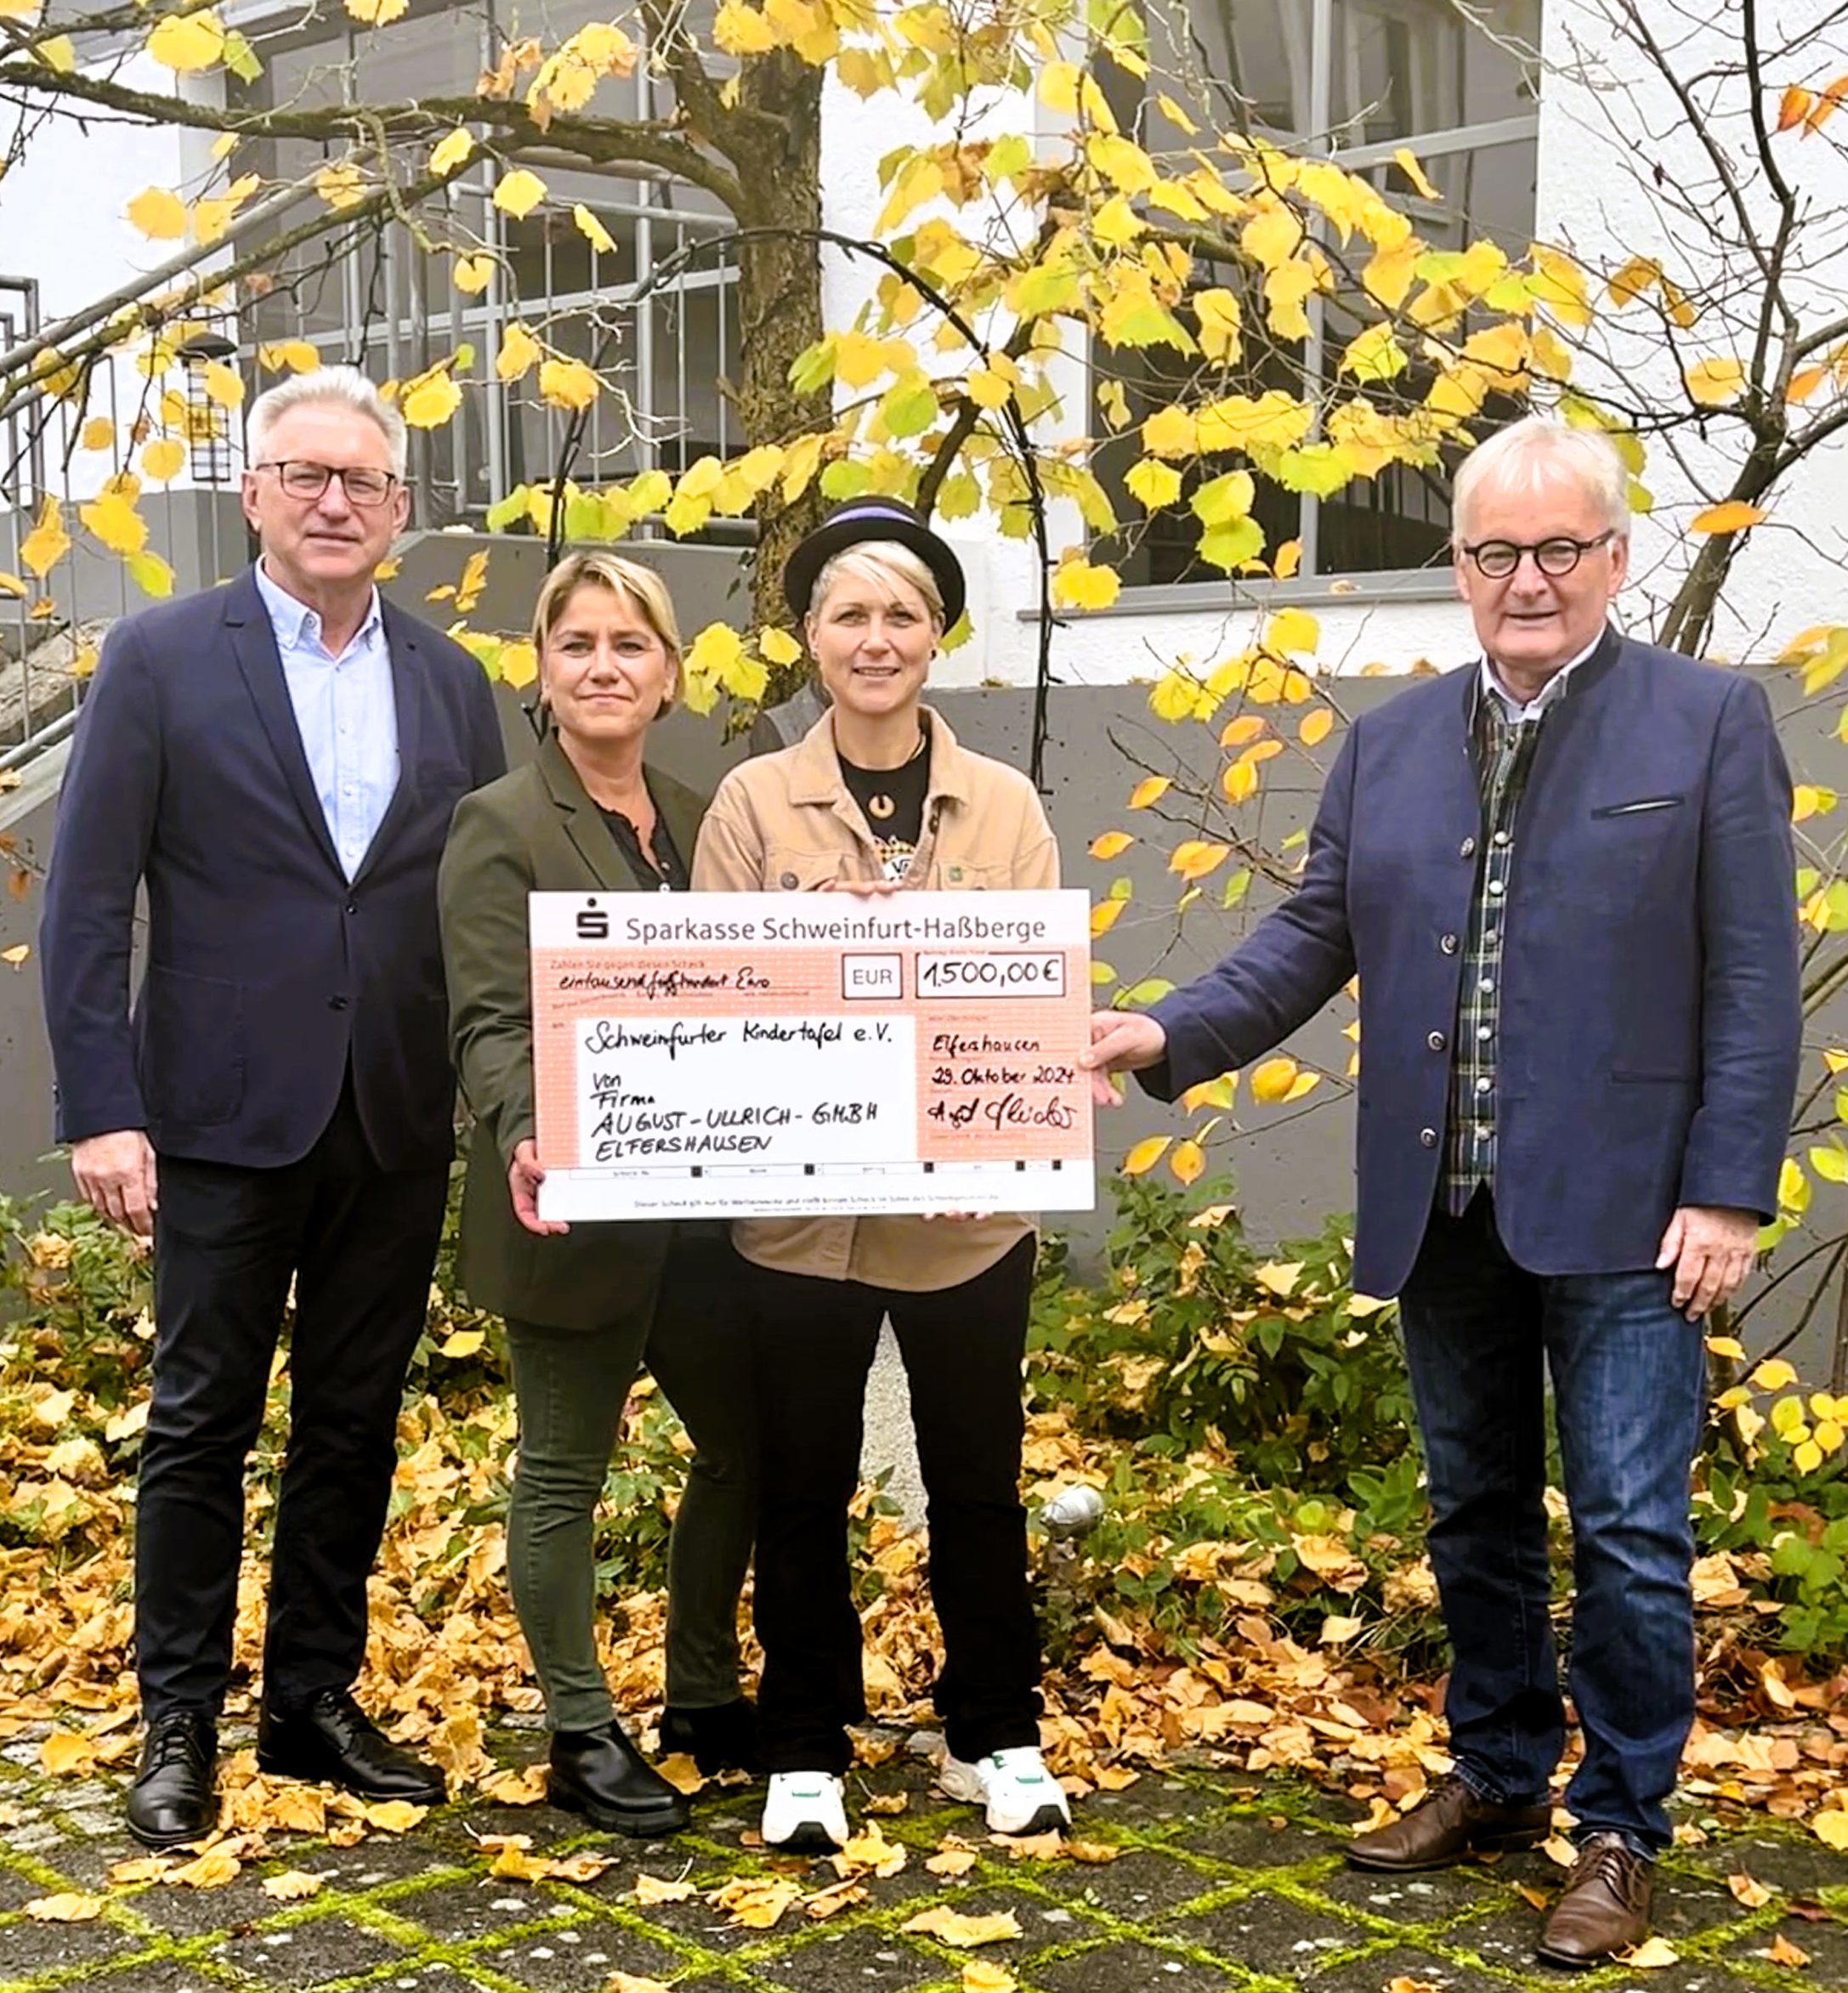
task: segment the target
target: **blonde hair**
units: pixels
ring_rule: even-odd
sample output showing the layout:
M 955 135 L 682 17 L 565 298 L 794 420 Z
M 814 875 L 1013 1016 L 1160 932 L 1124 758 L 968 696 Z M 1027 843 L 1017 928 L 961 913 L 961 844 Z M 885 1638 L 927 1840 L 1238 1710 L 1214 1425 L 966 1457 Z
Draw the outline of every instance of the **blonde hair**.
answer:
M 897 541 L 873 541 L 853 545 L 832 556 L 820 569 L 810 594 L 810 614 L 819 614 L 830 589 L 838 579 L 851 573 L 890 590 L 894 582 L 904 582 L 922 597 L 940 633 L 944 623 L 944 604 L 938 580 L 926 562 L 911 549 Z
M 1466 522 L 1477 490 L 1486 484 L 1516 490 L 1534 488 L 1545 465 L 1556 462 L 1573 474 L 1588 496 L 1596 500 L 1606 527 L 1618 539 L 1628 539 L 1631 527 L 1629 473 L 1613 443 L 1601 431 L 1573 428 L 1548 416 L 1527 416 L 1495 433 L 1471 451 L 1456 473 L 1453 488 L 1453 546 L 1460 546 L 1465 541 Z
M 406 470 L 407 427 L 402 415 L 383 399 L 375 384 L 356 368 L 344 365 L 318 367 L 285 380 L 260 394 L 251 406 L 246 425 L 247 459 L 252 467 L 263 462 L 270 433 L 278 419 L 290 409 L 305 405 L 342 405 L 369 419 L 384 437 L 393 474 L 401 481 Z
M 577 589 L 587 586 L 598 586 L 630 600 L 667 651 L 672 670 L 659 711 L 665 713 L 674 705 L 680 691 L 681 639 L 672 598 L 663 579 L 653 570 L 624 557 L 597 549 L 565 555 L 545 577 L 536 601 L 530 636 L 536 656 L 542 660 L 548 643 Z

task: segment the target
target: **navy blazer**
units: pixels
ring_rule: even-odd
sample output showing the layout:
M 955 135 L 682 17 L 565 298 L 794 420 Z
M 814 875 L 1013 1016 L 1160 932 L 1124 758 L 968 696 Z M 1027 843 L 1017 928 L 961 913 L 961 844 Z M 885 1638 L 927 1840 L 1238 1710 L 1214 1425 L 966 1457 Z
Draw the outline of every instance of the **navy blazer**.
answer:
M 1763 690 L 1754 682 L 1607 632 L 1548 719 L 1517 813 L 1502 956 L 1494 1192 L 1499 1231 L 1515 1261 L 1536 1274 L 1596 1273 L 1652 1267 L 1666 1223 L 1677 1205 L 1734 1206 L 1771 1215 L 1798 1071 L 1800 1011 L 1788 775 Z M 1473 668 L 1422 682 L 1354 722 L 1324 790 L 1300 888 L 1215 969 L 1152 1007 L 1167 1034 L 1167 1060 L 1142 1079 L 1160 1099 L 1260 1056 L 1314 1015 L 1358 971 L 1360 993 L 1356 1288 L 1383 1297 L 1399 1291 L 1419 1250 L 1443 1165 L 1451 1050 L 1482 821 L 1469 722 L 1478 677 Z
M 350 1063 L 357 1107 L 377 1160 L 391 1170 L 439 1165 L 451 1155 L 454 1099 L 435 886 L 449 822 L 458 798 L 505 772 L 505 754 L 491 690 L 479 664 L 451 639 L 388 603 L 383 606 L 398 723 L 400 778 L 385 815 L 354 880 L 344 877 L 315 794 L 269 620 L 249 570 L 224 586 L 135 614 L 112 626 L 80 716 L 59 803 L 40 937 L 42 973 L 56 1078 L 60 1140 L 142 1128 L 159 1153 L 249 1167 L 283 1166 L 303 1157 L 330 1122 Z M 148 966 L 130 1017 L 132 915 L 141 883 L 147 890 Z

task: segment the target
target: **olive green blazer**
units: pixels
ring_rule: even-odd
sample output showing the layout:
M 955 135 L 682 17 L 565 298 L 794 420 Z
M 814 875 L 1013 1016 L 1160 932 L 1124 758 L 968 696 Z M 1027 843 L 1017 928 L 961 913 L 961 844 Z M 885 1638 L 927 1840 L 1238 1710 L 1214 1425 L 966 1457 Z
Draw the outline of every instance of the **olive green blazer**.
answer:
M 546 1327 L 591 1329 L 626 1316 L 642 1296 L 651 1297 L 674 1227 L 667 1222 L 579 1223 L 564 1236 L 539 1237 L 520 1226 L 513 1211 L 507 1174 L 516 1144 L 534 1134 L 528 897 L 530 891 L 655 891 L 655 882 L 634 875 L 553 734 L 545 734 L 534 762 L 463 797 L 456 810 L 439 874 L 439 902 L 449 1002 L 451 1049 L 463 1096 L 474 1118 L 462 1203 L 458 1268 L 462 1286 L 478 1307 Z M 689 866 L 706 801 L 652 769 L 647 782 L 674 846 Z

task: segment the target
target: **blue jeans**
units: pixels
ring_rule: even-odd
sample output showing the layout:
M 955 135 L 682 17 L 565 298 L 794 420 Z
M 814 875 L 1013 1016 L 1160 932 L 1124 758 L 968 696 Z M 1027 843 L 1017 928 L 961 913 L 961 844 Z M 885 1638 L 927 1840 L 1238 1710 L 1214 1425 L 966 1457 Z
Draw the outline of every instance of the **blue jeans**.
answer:
M 1535 1276 L 1514 1264 L 1501 1244 L 1488 1192 L 1481 1190 L 1460 1217 L 1436 1210 L 1400 1301 L 1407 1356 L 1426 1462 L 1433 1516 L 1428 1543 L 1453 1652 L 1446 1709 L 1458 1770 L 1484 1795 L 1513 1805 L 1543 1801 L 1564 1742 L 1564 1711 L 1549 1613 L 1545 1379 L 1550 1371 L 1573 1537 L 1574 1601 L 1568 1685 L 1584 1735 L 1584 1758 L 1565 1795 L 1584 1836 L 1614 1831 L 1640 1853 L 1654 1854 L 1671 1840 L 1665 1808 L 1695 1709 L 1690 1472 L 1705 1411 L 1703 1333 L 1671 1307 L 1669 1272 Z

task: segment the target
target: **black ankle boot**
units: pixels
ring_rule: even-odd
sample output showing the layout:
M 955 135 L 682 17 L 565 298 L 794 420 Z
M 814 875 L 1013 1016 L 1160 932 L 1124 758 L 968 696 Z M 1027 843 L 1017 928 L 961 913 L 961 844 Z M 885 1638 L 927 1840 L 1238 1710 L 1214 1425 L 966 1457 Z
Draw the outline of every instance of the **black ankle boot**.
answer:
M 757 1724 L 754 1706 L 742 1696 L 727 1704 L 700 1707 L 667 1706 L 660 1724 L 660 1747 L 663 1752 L 690 1754 L 701 1775 L 709 1778 L 733 1768 L 757 1776 L 761 1769 L 757 1752 Z
M 217 1739 L 213 1719 L 204 1711 L 181 1709 L 155 1718 L 149 1723 L 139 1773 L 129 1795 L 127 1811 L 128 1829 L 143 1844 L 158 1849 L 203 1839 L 216 1826 L 219 1805 L 214 1786 Z
M 690 1822 L 687 1799 L 644 1761 L 618 1722 L 613 1721 L 598 1730 L 555 1732 L 551 1741 L 548 1796 L 554 1807 L 586 1816 L 597 1827 L 636 1837 L 655 1837 L 683 1830 Z

